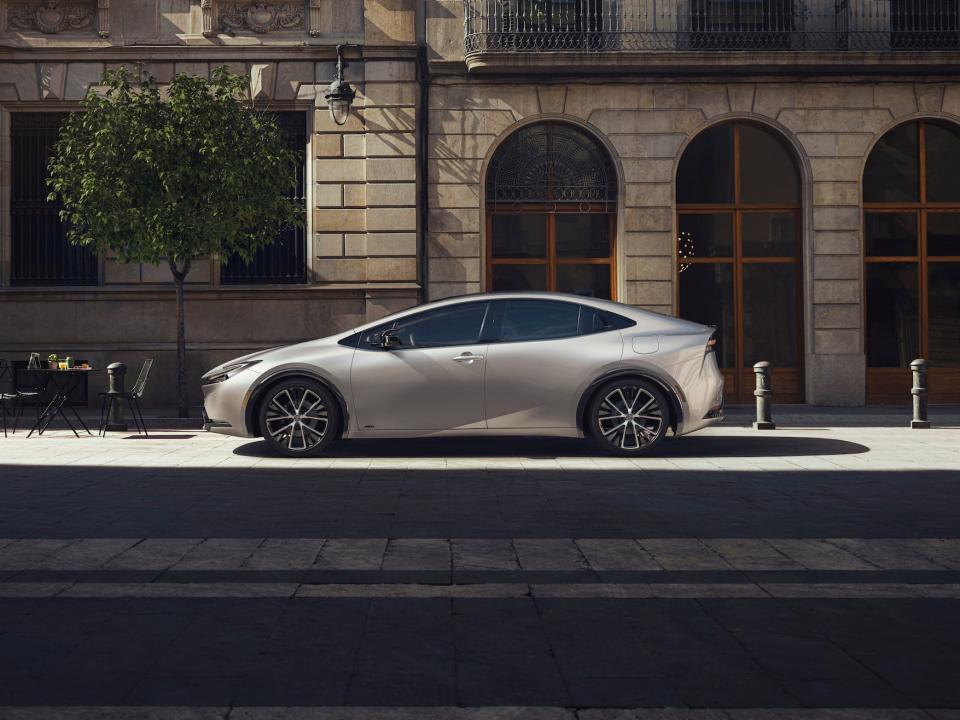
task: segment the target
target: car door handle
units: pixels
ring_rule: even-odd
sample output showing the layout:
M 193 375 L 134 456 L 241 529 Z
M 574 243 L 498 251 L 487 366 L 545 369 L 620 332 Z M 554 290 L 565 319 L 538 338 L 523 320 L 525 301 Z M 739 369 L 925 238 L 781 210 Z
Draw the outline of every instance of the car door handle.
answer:
M 481 354 L 474 354 L 466 352 L 458 356 L 453 357 L 452 360 L 459 363 L 472 364 L 476 360 L 480 360 L 485 357 Z

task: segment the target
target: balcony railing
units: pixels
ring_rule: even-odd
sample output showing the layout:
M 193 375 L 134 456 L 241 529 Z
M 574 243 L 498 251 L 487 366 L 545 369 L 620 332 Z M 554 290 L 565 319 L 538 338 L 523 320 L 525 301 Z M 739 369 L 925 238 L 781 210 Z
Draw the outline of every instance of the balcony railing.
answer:
M 465 0 L 465 54 L 557 51 L 876 51 L 960 50 L 960 0 Z

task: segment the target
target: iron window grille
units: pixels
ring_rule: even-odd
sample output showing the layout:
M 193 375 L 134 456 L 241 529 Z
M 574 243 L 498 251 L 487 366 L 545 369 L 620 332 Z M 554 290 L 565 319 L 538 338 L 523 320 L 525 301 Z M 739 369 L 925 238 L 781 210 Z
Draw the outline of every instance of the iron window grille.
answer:
M 464 55 L 571 50 L 605 52 L 636 51 L 818 51 L 960 50 L 960 0 L 687 0 L 674 2 L 659 0 L 463 0 L 465 29 Z
M 486 198 L 492 209 L 498 204 L 546 203 L 569 204 L 605 204 L 615 208 L 617 191 L 616 174 L 606 151 L 591 137 L 574 126 L 558 122 L 544 122 L 522 128 L 509 137 L 498 150 L 487 175 Z
M 247 264 L 237 255 L 232 256 L 221 269 L 221 284 L 302 284 L 307 282 L 306 230 L 304 226 L 284 228 L 271 244 L 261 247 L 255 254 L 251 263 Z M 288 147 L 300 157 L 296 170 L 296 184 L 291 196 L 305 208 L 306 202 L 306 112 L 291 111 L 276 113 L 276 121 L 285 134 L 288 142 Z
M 11 146 L 11 204 L 10 208 L 11 254 L 11 284 L 18 286 L 89 286 L 98 284 L 98 257 L 90 248 L 72 245 L 67 241 L 64 224 L 59 216 L 63 203 L 48 200 L 49 189 L 46 184 L 48 162 L 58 138 L 60 127 L 67 114 L 47 112 L 15 112 L 10 114 Z

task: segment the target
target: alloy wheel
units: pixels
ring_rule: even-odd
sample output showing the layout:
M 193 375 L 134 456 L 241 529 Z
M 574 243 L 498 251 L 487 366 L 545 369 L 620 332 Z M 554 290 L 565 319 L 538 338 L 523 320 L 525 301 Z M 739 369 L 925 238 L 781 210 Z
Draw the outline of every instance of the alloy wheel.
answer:
M 326 445 L 332 430 L 332 423 L 330 403 L 326 393 L 318 387 L 305 384 L 288 383 L 281 386 L 271 393 L 265 401 L 261 424 L 265 437 L 278 449 L 286 454 L 297 455 L 310 454 Z
M 665 420 L 662 395 L 644 383 L 619 382 L 602 389 L 594 408 L 595 429 L 600 438 L 619 452 L 629 454 L 644 451 L 659 441 L 665 430 Z

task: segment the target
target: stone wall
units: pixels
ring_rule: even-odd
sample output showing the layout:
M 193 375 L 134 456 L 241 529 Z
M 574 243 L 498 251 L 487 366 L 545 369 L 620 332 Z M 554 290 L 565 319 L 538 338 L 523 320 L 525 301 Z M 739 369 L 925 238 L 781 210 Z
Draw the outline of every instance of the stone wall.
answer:
M 960 84 L 859 81 L 726 82 L 700 83 L 675 80 L 643 83 L 501 80 L 449 76 L 438 79 L 431 90 L 428 146 L 430 215 L 428 237 L 430 296 L 436 298 L 484 289 L 483 169 L 496 145 L 519 126 L 537 119 L 566 119 L 592 130 L 609 148 L 621 172 L 621 203 L 618 220 L 619 300 L 659 312 L 675 313 L 675 243 L 674 178 L 679 157 L 690 138 L 709 125 L 728 119 L 753 119 L 779 130 L 795 148 L 804 179 L 804 340 L 806 351 L 806 399 L 810 403 L 856 405 L 864 403 L 864 379 L 860 179 L 867 152 L 887 129 L 908 118 L 922 116 L 960 119 Z

